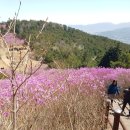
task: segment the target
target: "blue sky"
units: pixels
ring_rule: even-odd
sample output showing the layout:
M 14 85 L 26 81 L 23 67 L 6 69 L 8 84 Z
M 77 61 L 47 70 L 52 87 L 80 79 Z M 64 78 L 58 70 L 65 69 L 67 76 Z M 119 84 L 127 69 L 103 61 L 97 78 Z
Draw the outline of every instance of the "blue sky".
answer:
M 18 18 L 20 19 L 24 19 L 31 20 L 29 19 L 41 20 L 45 20 L 47 16 L 48 17 L 50 21 L 59 23 L 64 24 L 90 24 L 102 22 L 122 23 L 123 22 L 130 22 L 130 0 L 21 0 L 22 3 L 20 12 Z M 14 15 L 18 8 L 19 2 L 19 0 L 0 0 L 0 21 L 5 21 L 9 18 L 13 18 Z

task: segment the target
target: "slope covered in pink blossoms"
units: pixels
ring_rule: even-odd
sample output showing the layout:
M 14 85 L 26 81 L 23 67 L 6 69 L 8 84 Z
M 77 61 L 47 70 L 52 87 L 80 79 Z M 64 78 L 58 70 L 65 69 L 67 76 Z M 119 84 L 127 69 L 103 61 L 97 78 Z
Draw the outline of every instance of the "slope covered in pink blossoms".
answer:
M 26 42 L 22 39 L 17 38 L 19 37 L 14 37 L 16 36 L 12 33 L 7 33 L 4 37 L 4 39 L 7 43 L 9 46 L 10 44 L 17 45 L 22 45 Z
M 78 87 L 81 92 L 85 92 L 87 93 L 89 89 L 94 90 L 98 89 L 102 92 L 103 92 L 105 88 L 112 80 L 116 79 L 118 82 L 119 86 L 124 87 L 128 87 L 130 84 L 130 69 L 116 68 L 118 69 L 94 68 L 83 68 L 79 69 L 69 69 L 63 70 L 57 69 L 43 70 L 39 70 L 36 74 L 29 78 L 26 83 L 23 84 L 18 92 L 18 96 L 19 100 L 25 101 L 29 99 L 29 98 L 34 101 L 35 101 L 39 104 L 43 103 L 54 94 L 58 92 L 59 95 L 66 91 L 70 87 Z M 11 88 L 11 83 L 9 79 L 2 79 L 4 80 L 0 80 L 0 96 L 1 106 L 5 104 L 10 101 L 12 93 Z M 20 74 L 17 74 L 16 78 L 17 79 L 13 81 L 14 86 L 15 84 L 15 89 L 20 85 L 25 78 L 26 77 Z M 55 97 L 58 98 L 58 95 Z

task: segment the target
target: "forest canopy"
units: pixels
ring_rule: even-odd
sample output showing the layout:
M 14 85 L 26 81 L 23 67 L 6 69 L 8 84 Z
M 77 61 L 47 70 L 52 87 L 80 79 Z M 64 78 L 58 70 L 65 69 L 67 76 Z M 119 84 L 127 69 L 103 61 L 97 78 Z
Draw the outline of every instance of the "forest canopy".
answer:
M 18 20 L 16 24 L 16 32 L 17 36 L 21 39 L 26 39 L 28 40 L 30 33 L 31 35 L 31 49 L 33 50 L 35 59 L 38 60 L 42 57 L 44 58 L 44 62 L 50 66 L 51 67 L 56 67 L 60 66 L 62 68 L 73 68 L 86 67 L 84 66 L 91 67 L 99 66 L 104 67 L 122 67 L 129 68 L 130 66 L 129 61 L 130 63 L 130 45 L 122 43 L 118 41 L 108 39 L 108 38 L 89 34 L 73 28 L 69 27 L 68 26 L 50 22 L 47 23 L 43 31 L 39 37 L 38 36 L 38 40 L 36 37 L 43 24 L 46 21 L 41 21 L 29 20 L 31 21 L 21 20 L 23 21 Z M 1 28 L 1 32 L 4 33 L 8 27 L 9 23 L 10 24 L 11 20 L 7 20 L 9 21 L 0 24 L 6 24 L 6 28 Z

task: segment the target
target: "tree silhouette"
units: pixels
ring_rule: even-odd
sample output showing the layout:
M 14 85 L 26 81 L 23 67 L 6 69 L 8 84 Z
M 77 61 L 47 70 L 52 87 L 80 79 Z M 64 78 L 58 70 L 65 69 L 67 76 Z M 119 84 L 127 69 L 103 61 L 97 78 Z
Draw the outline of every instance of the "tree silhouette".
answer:
M 104 67 L 111 67 L 111 63 L 110 65 L 111 61 L 115 62 L 115 61 L 119 60 L 119 57 L 121 53 L 120 45 L 118 43 L 116 47 L 112 47 L 107 50 L 109 51 L 106 51 L 105 55 L 104 55 L 99 64 L 99 66 Z

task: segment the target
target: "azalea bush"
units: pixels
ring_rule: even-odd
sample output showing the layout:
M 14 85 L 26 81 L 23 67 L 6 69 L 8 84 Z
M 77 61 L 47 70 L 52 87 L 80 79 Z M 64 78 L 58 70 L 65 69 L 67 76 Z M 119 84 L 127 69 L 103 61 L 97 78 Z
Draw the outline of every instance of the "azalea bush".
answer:
M 22 82 L 28 77 L 24 75 L 17 73 L 13 82 L 16 91 L 20 84 L 22 86 L 18 89 L 17 96 L 17 129 L 35 129 L 33 130 L 40 129 L 49 129 L 47 130 L 56 129 L 78 129 L 76 130 L 83 129 L 92 130 L 99 129 L 103 128 L 104 119 L 103 117 L 105 109 L 104 102 L 106 88 L 114 79 L 118 81 L 118 84 L 122 89 L 128 87 L 130 80 L 130 69 L 116 68 L 118 69 L 94 68 L 82 68 L 78 69 L 68 69 L 64 70 L 60 69 L 56 69 L 44 70 L 40 69 L 25 82 Z M 11 108 L 12 104 L 11 99 L 12 95 L 11 86 L 11 80 L 8 78 L 0 80 L 0 114 L 1 112 L 0 123 L 1 129 L 11 129 L 11 113 L 12 109 Z

